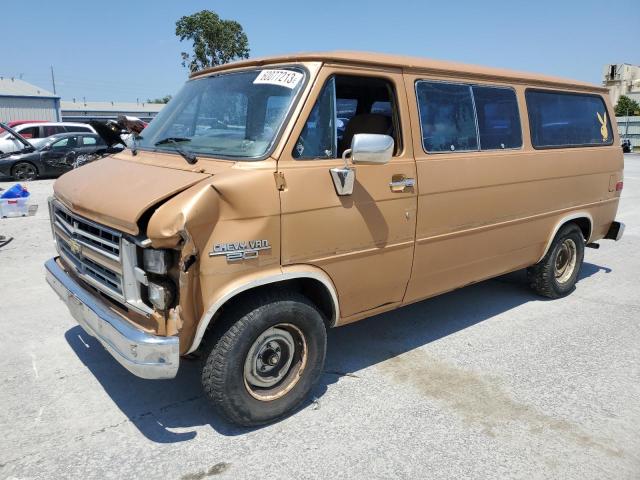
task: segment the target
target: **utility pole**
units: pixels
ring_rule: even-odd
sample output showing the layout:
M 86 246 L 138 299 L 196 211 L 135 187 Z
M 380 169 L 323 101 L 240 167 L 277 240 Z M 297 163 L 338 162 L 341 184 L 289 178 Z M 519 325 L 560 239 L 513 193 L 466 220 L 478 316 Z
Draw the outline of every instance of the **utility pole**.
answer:
M 628 137 L 629 119 L 629 107 L 627 107 L 626 114 L 626 122 L 624 139 L 626 140 Z
M 56 87 L 54 73 L 53 66 L 51 66 L 51 76 L 53 88 L 53 90 L 54 96 L 57 92 L 56 91 Z

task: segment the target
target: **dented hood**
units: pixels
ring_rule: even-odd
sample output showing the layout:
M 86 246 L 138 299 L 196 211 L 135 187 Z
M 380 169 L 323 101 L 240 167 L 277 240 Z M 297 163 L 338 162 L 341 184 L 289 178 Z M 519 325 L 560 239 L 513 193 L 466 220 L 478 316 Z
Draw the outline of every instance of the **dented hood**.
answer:
M 58 199 L 75 212 L 97 222 L 133 235 L 140 234 L 137 221 L 150 207 L 154 206 L 212 175 L 211 173 L 181 170 L 110 157 L 86 165 L 63 175 L 54 183 L 54 193 Z

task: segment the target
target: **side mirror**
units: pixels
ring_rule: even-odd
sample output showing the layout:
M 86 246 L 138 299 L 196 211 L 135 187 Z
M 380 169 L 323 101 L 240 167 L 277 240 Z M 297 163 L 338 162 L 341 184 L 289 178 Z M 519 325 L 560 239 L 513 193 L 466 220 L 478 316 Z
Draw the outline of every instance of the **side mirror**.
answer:
M 343 154 L 343 158 L 345 163 L 343 167 L 336 167 L 329 170 L 333 181 L 336 192 L 339 196 L 352 195 L 355 181 L 355 170 L 348 165 L 348 157 L 353 164 L 376 165 L 387 164 L 392 158 L 394 147 L 394 141 L 391 136 L 379 134 L 355 134 L 352 139 L 351 148 L 346 150 Z
M 351 149 L 346 151 L 345 154 L 351 153 L 351 160 L 353 164 L 387 164 L 392 158 L 394 147 L 394 141 L 391 136 L 378 134 L 355 134 L 352 140 Z

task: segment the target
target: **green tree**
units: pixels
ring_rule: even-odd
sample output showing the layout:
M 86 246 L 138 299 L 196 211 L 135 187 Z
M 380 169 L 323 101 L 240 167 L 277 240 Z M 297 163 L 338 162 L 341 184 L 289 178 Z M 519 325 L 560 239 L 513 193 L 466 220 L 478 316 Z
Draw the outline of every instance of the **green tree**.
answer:
M 161 98 L 151 99 L 147 99 L 147 103 L 156 104 L 166 104 L 171 100 L 172 96 L 170 95 L 165 95 L 165 96 Z
M 176 35 L 183 41 L 188 40 L 192 41 L 193 53 L 181 52 L 182 64 L 193 72 L 207 67 L 221 65 L 237 59 L 248 58 L 249 54 L 248 39 L 241 26 L 238 22 L 231 20 L 222 20 L 215 12 L 208 10 L 203 10 L 194 14 L 181 17 L 176 23 Z
M 630 98 L 621 94 L 615 107 L 615 115 L 617 116 L 636 115 L 640 115 L 640 106 L 637 102 Z

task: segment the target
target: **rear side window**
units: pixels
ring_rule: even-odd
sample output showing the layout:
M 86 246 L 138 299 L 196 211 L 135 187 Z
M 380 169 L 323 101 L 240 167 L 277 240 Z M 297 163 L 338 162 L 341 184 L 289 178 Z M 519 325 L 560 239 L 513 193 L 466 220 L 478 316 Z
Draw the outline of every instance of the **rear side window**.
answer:
M 93 146 L 97 144 L 97 141 L 95 137 L 82 136 L 82 145 L 85 146 Z
M 54 126 L 48 125 L 42 127 L 43 131 L 43 137 L 47 137 L 60 133 L 66 133 L 65 127 L 61 126 Z
M 424 150 L 430 152 L 463 151 L 475 150 L 478 148 L 474 110 L 471 87 L 467 85 L 420 81 L 416 85 Z
M 423 140 L 423 147 L 426 152 L 434 153 L 441 152 L 490 150 L 520 148 L 522 144 L 522 134 L 517 99 L 514 91 L 510 88 L 423 81 L 417 81 L 416 88 Z
M 610 120 L 608 116 L 605 104 L 601 97 L 593 95 L 531 90 L 526 90 L 526 97 L 531 133 L 532 144 L 536 148 L 544 148 L 607 145 L 612 145 L 613 137 Z
M 517 101 L 515 93 L 512 89 L 504 88 L 477 86 L 472 86 L 478 123 L 480 150 L 487 150 L 518 148 L 522 146 L 522 136 Z

